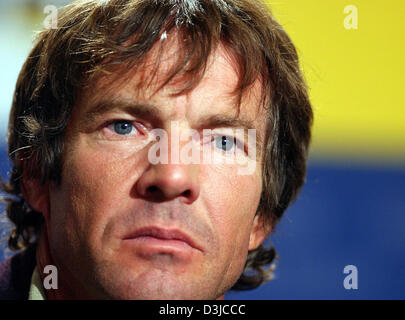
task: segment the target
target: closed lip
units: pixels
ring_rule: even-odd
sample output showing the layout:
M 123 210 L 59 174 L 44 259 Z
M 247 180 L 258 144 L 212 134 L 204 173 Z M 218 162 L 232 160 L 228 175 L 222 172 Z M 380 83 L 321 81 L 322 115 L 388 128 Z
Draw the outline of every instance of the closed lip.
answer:
M 202 251 L 202 248 L 194 241 L 192 237 L 181 231 L 177 229 L 168 229 L 152 226 L 154 227 L 146 227 L 138 229 L 133 232 L 124 238 L 124 240 L 129 240 L 144 237 L 151 237 L 163 240 L 174 240 L 183 241 L 191 247 L 198 250 Z

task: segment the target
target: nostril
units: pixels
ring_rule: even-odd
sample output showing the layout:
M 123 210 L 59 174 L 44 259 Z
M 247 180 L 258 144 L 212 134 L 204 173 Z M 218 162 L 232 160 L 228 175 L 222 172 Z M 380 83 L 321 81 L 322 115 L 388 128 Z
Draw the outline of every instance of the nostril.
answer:
M 147 194 L 153 194 L 157 193 L 159 189 L 157 188 L 159 187 L 153 186 L 149 186 L 146 191 Z
M 190 197 L 191 193 L 191 191 L 189 190 L 187 190 L 182 193 L 184 197 L 188 197 L 186 198 Z

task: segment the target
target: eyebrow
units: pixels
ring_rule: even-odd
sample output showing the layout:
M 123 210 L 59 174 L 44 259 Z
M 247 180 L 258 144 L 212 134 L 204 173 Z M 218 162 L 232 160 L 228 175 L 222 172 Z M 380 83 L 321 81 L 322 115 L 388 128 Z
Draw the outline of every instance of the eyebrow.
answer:
M 144 103 L 129 103 L 125 101 L 116 101 L 112 100 L 110 101 L 102 101 L 98 103 L 93 106 L 85 113 L 84 120 L 94 120 L 101 115 L 108 112 L 116 110 L 120 110 L 144 119 L 158 121 L 162 119 L 162 112 L 160 108 L 152 104 Z
M 130 102 L 119 100 L 108 100 L 106 101 L 101 101 L 90 108 L 85 114 L 83 121 L 94 120 L 102 114 L 115 110 L 120 110 L 128 113 L 140 118 L 157 123 L 158 125 L 163 126 L 163 121 L 164 115 L 160 107 L 153 104 L 147 103 Z M 199 120 L 198 128 L 215 128 L 222 127 L 238 129 L 239 128 L 247 130 L 256 128 L 253 121 L 251 120 L 225 115 L 216 114 L 207 116 L 206 116 Z M 263 138 L 260 132 L 256 129 L 256 146 L 257 150 L 262 150 L 263 142 Z
M 255 129 L 254 124 L 253 126 L 253 121 L 237 118 L 231 117 L 224 115 L 211 115 L 200 120 L 200 126 L 209 128 L 210 127 L 225 127 L 236 128 Z

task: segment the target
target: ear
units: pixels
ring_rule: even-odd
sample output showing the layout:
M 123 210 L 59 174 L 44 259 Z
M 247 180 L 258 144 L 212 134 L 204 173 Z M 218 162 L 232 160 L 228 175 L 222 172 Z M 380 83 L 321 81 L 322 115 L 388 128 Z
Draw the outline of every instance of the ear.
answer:
M 33 210 L 37 211 L 42 213 L 46 221 L 50 220 L 49 219 L 49 189 L 48 182 L 42 186 L 39 179 L 31 179 L 33 178 L 28 179 L 24 174 L 20 185 L 22 194 L 25 200 Z
M 265 238 L 269 235 L 272 229 L 271 225 L 266 225 L 263 218 L 263 214 L 259 213 L 258 212 L 254 218 L 254 219 L 250 235 L 249 246 L 248 251 L 253 250 L 260 246 L 263 242 Z

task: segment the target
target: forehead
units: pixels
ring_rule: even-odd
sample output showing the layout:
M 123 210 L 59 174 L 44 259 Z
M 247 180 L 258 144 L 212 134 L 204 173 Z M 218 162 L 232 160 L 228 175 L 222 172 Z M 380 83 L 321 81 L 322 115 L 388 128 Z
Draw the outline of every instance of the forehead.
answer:
M 189 70 L 187 65 L 167 83 L 168 78 L 172 74 L 178 60 L 179 55 L 183 54 L 178 37 L 165 36 L 165 43 L 158 43 L 152 48 L 143 61 L 127 71 L 124 67 L 117 67 L 108 74 L 96 78 L 85 93 L 85 104 L 80 107 L 87 109 L 103 100 L 110 101 L 116 100 L 129 102 L 150 103 L 158 106 L 161 114 L 173 120 L 183 112 L 192 120 L 202 116 L 219 115 L 224 114 L 245 120 L 253 122 L 256 129 L 264 132 L 265 120 L 265 111 L 262 104 L 262 83 L 260 77 L 247 89 L 241 97 L 240 106 L 238 102 L 239 66 L 229 49 L 221 44 L 214 50 L 208 58 L 206 67 L 196 86 L 192 89 L 177 95 L 189 84 L 191 80 L 195 80 L 195 75 Z

